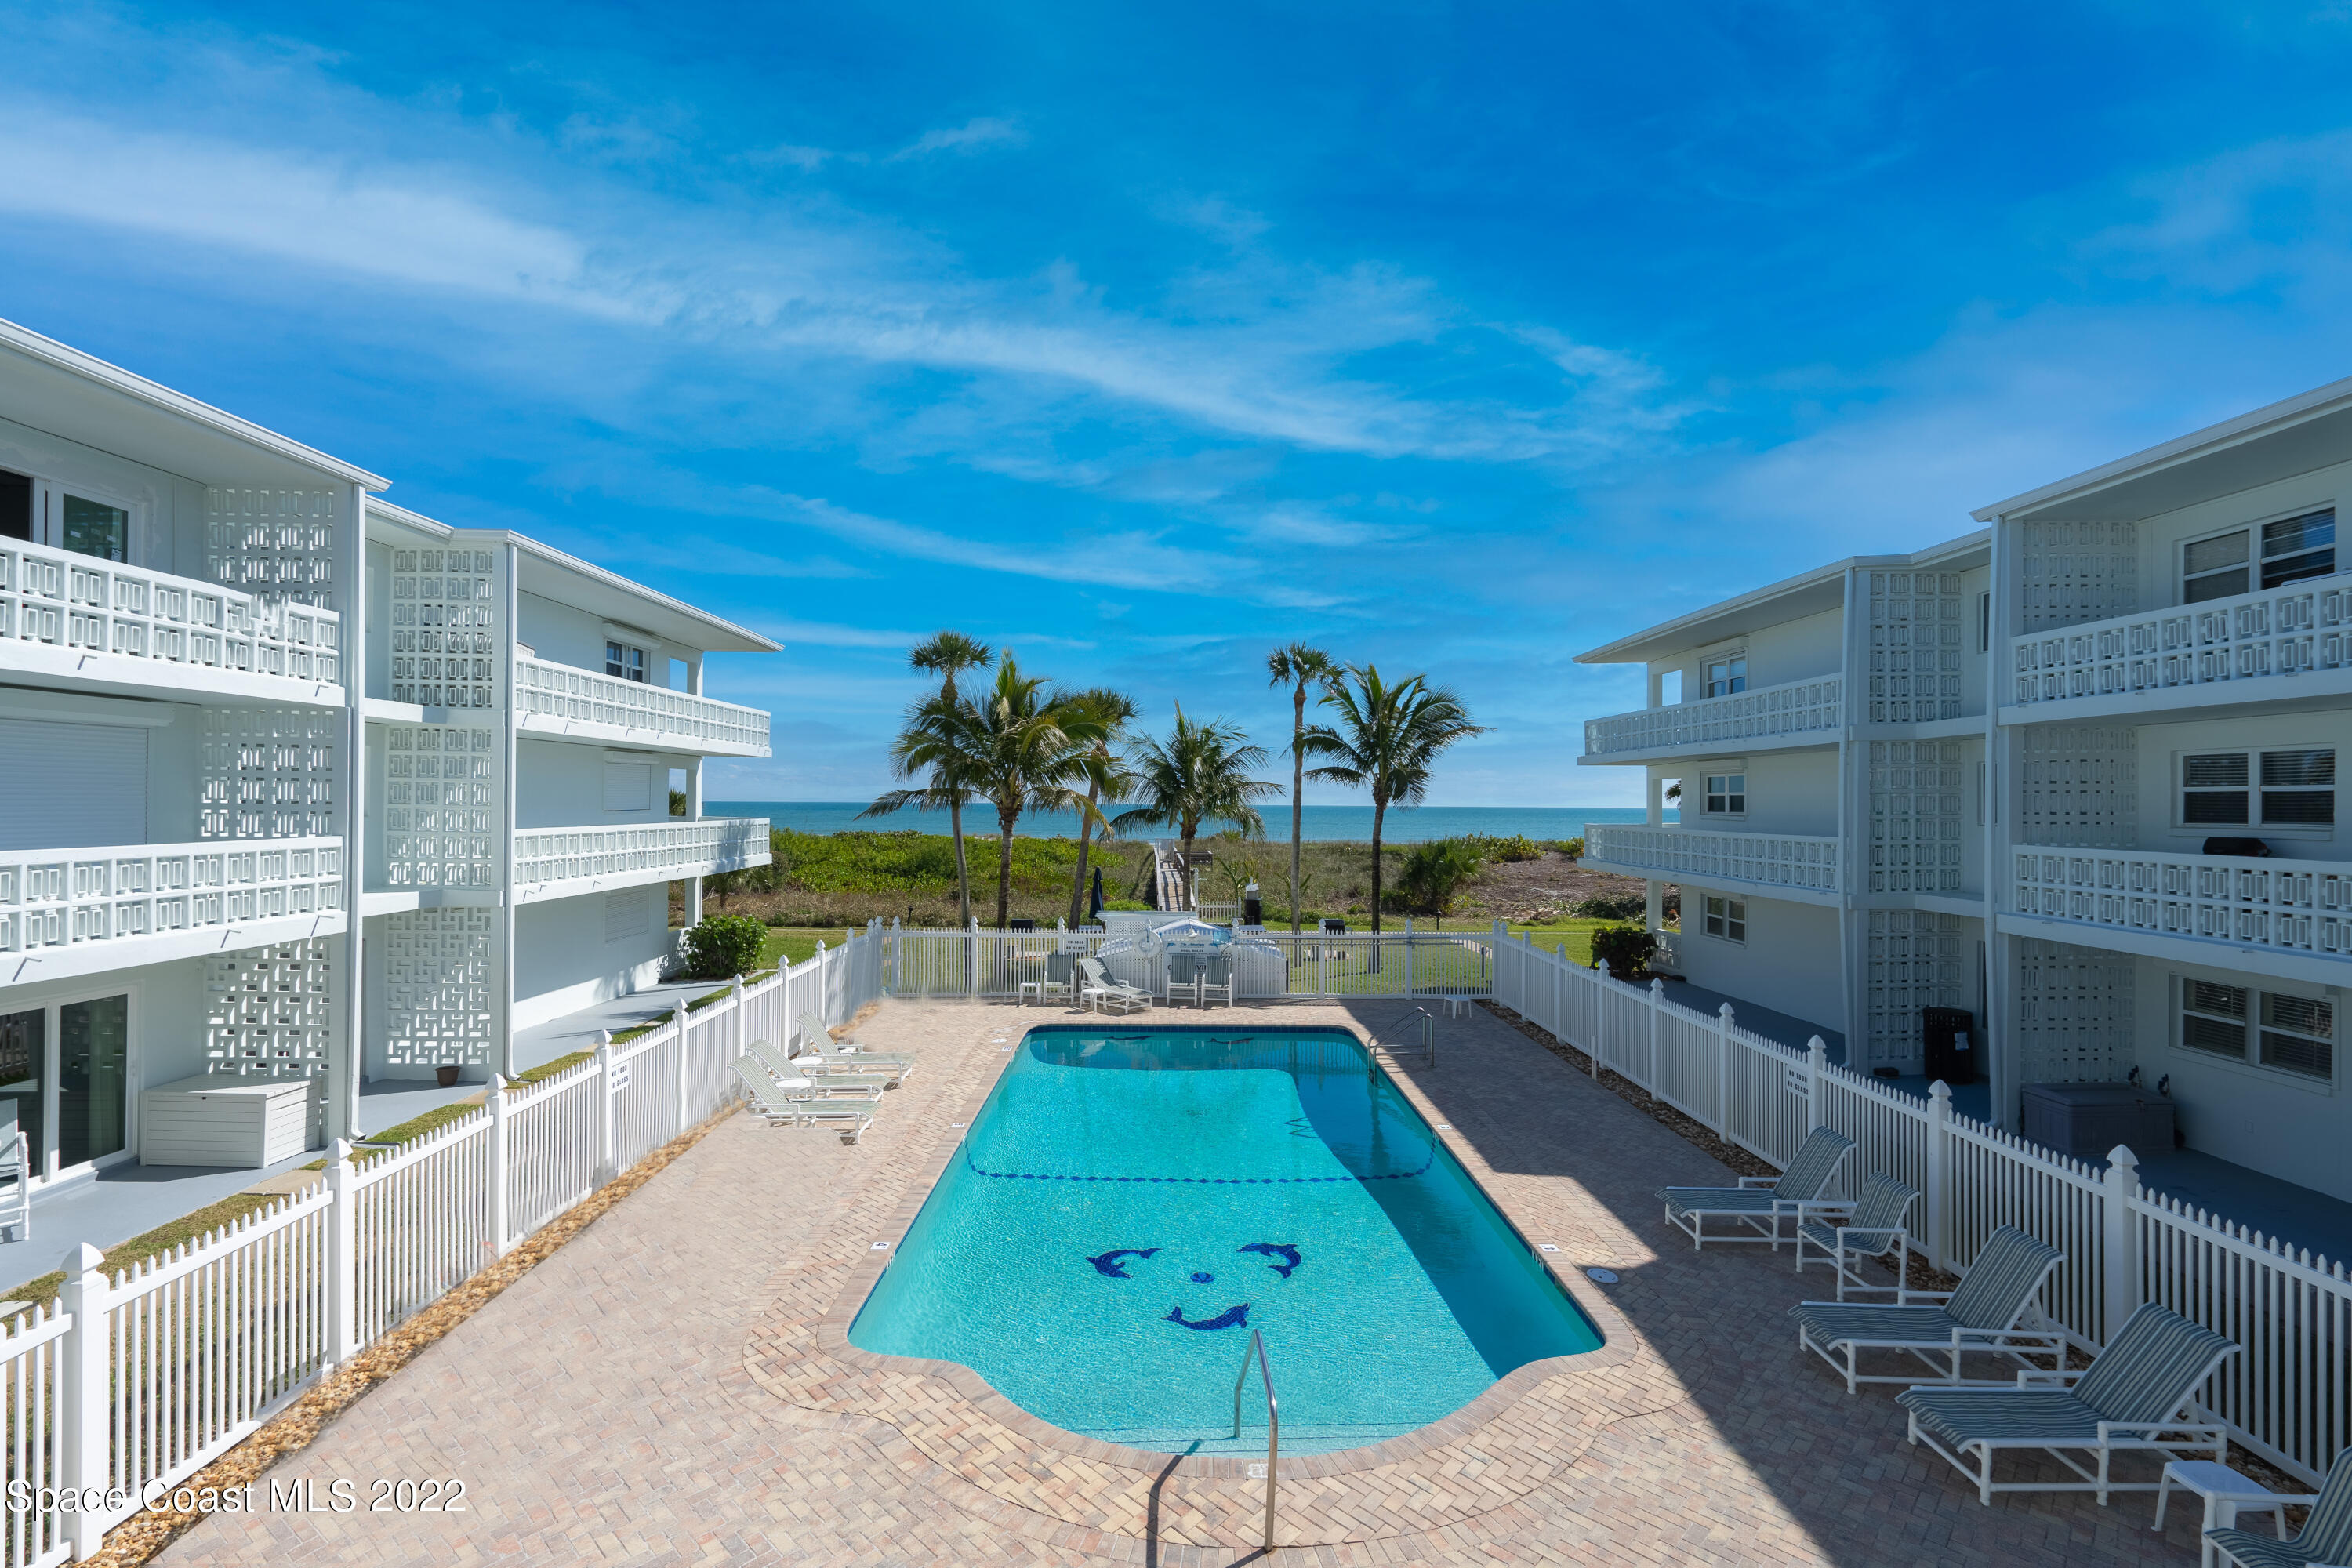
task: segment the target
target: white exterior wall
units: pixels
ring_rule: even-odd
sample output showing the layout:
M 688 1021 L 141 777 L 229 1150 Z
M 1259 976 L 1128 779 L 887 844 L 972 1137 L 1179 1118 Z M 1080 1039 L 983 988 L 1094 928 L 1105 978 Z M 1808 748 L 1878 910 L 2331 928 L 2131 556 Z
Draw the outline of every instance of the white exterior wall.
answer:
M 515 912 L 515 1027 L 526 1028 L 601 1001 L 629 994 L 658 980 L 675 944 L 667 921 L 667 884 L 654 883 L 615 891 L 524 905 Z M 627 933 L 623 913 L 632 908 L 636 912 L 635 931 Z
M 1838 910 L 1777 900 L 1738 889 L 1691 886 L 1682 889 L 1683 924 L 1679 948 L 1690 983 L 1733 996 L 1735 1008 L 1744 1000 L 1800 1018 L 1832 1031 L 1845 1033 Z M 1703 899 L 1711 894 L 1747 900 L 1748 938 L 1744 944 L 1704 934 Z

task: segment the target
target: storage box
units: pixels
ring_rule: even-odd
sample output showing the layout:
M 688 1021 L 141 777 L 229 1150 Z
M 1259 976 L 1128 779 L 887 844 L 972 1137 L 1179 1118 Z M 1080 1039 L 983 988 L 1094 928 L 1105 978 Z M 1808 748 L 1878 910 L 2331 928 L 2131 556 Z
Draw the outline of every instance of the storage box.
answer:
M 141 1096 L 141 1163 L 144 1165 L 258 1168 L 300 1153 L 309 1147 L 314 1081 L 306 1078 L 249 1078 L 199 1076 L 145 1089 Z
M 2150 1090 L 2125 1083 L 2087 1084 L 2028 1084 L 2021 1089 L 2021 1131 L 2025 1138 L 2073 1157 L 2103 1161 L 2117 1144 L 2130 1148 L 2137 1156 L 2170 1152 L 2174 1148 L 2175 1102 Z

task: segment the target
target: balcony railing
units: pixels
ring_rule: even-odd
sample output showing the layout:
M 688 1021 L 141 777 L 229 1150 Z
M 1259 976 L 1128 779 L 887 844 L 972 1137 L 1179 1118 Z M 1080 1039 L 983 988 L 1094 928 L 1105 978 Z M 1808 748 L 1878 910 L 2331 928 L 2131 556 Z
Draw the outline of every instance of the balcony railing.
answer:
M 26 542 L 0 539 L 0 666 L 11 662 L 10 650 L 31 645 L 71 655 L 100 654 L 152 663 L 162 680 L 205 670 L 278 678 L 295 682 L 341 684 L 340 617 L 334 611 L 267 602 L 242 591 Z
M 2025 706 L 2181 689 L 2221 682 L 2258 682 L 2310 672 L 2352 668 L 2352 583 L 2327 579 L 2231 598 L 2140 613 L 2015 638 L 2011 646 L 2015 701 Z
M 514 835 L 515 880 L 521 899 L 708 875 L 769 863 L 771 826 L 766 819 L 715 818 L 692 821 L 607 826 L 524 830 Z
M 114 942 L 343 910 L 342 844 L 338 838 L 303 838 L 0 852 L 0 952 L 21 953 L 85 943 Z
M 1587 721 L 1585 728 L 1585 754 L 1594 756 L 1635 752 L 1702 750 L 1818 732 L 1827 740 L 1843 723 L 1843 680 L 1833 675 Z
M 2018 847 L 2013 852 L 2015 911 L 2098 930 L 2138 932 L 2329 956 L 2352 953 L 2352 864 L 2053 847 Z
M 1832 837 L 1711 831 L 1668 826 L 1589 825 L 1587 831 L 1587 859 L 1707 886 L 1731 882 L 1832 894 L 1840 889 L 1839 841 Z
M 770 716 L 764 711 L 645 683 L 618 679 L 599 672 L 534 658 L 517 658 L 516 669 L 517 699 L 527 726 L 533 718 L 625 731 L 635 736 L 680 743 L 686 750 L 711 744 L 768 755 Z

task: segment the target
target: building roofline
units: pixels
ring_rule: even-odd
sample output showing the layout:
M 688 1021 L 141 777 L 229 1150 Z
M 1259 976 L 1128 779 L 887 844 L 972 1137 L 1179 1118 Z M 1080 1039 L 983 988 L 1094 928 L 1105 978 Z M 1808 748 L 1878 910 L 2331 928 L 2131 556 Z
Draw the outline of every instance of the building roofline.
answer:
M 152 407 L 360 486 L 362 489 L 380 491 L 389 487 L 389 479 L 191 397 L 5 319 L 0 319 L 0 344 L 148 405 Z
M 1988 523 L 2000 517 L 2038 509 L 2066 497 L 2086 493 L 2345 407 L 2352 407 L 2352 377 L 2347 377 L 1971 511 L 1973 519 Z

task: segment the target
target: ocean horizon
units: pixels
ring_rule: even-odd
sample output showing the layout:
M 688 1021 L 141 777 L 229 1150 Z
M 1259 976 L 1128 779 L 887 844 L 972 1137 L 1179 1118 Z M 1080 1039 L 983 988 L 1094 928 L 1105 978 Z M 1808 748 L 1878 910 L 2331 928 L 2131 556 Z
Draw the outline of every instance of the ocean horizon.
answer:
M 1390 809 L 1383 826 L 1383 842 L 1404 844 L 1475 835 L 1558 840 L 1583 837 L 1588 824 L 1642 823 L 1647 816 L 1640 807 L 1485 807 L 1428 805 Z M 860 820 L 866 802 L 793 802 L 705 801 L 707 815 L 766 817 L 777 828 L 810 834 L 911 829 L 945 835 L 950 818 L 944 811 L 903 811 L 886 817 Z M 1301 838 L 1318 842 L 1367 842 L 1370 837 L 1373 811 L 1370 805 L 1309 805 L 1301 812 Z M 1032 812 L 1022 816 L 1015 836 L 1028 837 L 1076 837 L 1077 814 Z M 994 815 L 983 807 L 965 811 L 965 831 L 970 837 L 993 837 Z M 1268 839 L 1286 841 L 1290 826 L 1287 805 L 1264 810 Z M 1203 828 L 1204 837 L 1229 825 Z

